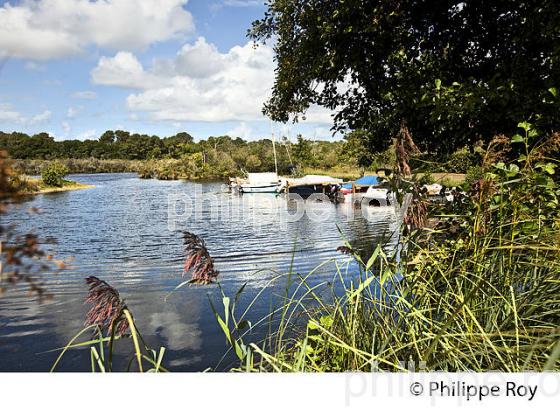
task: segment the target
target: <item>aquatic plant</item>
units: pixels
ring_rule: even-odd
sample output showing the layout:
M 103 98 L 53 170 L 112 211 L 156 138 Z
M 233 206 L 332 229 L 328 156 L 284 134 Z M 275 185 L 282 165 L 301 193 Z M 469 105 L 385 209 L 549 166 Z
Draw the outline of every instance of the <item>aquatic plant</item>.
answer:
M 351 247 L 343 245 L 338 247 L 337 248 L 336 250 L 341 253 L 346 255 L 350 255 L 354 253 L 354 251 Z
M 89 286 L 89 290 L 87 295 L 85 301 L 93 304 L 86 315 L 85 326 L 96 325 L 103 330 L 109 330 L 114 327 L 117 335 L 121 336 L 129 329 L 129 324 L 124 317 L 124 309 L 126 309 L 126 305 L 120 297 L 119 292 L 105 281 L 101 280 L 94 276 L 88 276 L 85 280 Z
M 128 338 L 127 331 L 129 330 L 132 341 L 134 356 L 130 361 L 126 370 L 130 370 L 133 359 L 135 358 L 139 372 L 154 372 L 167 371 L 162 364 L 163 358 L 166 350 L 164 346 L 157 351 L 148 347 L 137 327 L 132 314 L 117 290 L 105 281 L 94 276 L 90 276 L 84 279 L 89 288 L 85 301 L 94 304 L 86 314 L 85 327 L 76 334 L 61 351 L 51 369 L 51 373 L 55 370 L 67 351 L 71 349 L 90 348 L 91 372 L 113 372 L 115 341 Z M 91 330 L 95 332 L 90 340 L 79 342 L 78 339 Z M 146 370 L 146 363 L 151 367 Z
M 183 276 L 190 271 L 191 273 L 191 279 L 187 282 L 195 284 L 209 284 L 215 281 L 219 274 L 219 273 L 215 268 L 213 258 L 211 257 L 203 239 L 192 233 L 186 231 L 183 233 L 185 260 L 183 270 Z

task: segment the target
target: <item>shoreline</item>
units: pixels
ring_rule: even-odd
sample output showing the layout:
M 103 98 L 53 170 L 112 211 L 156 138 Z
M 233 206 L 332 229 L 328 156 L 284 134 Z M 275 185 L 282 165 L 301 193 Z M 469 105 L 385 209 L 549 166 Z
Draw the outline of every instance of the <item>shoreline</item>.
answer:
M 88 189 L 96 187 L 94 186 L 96 185 L 83 184 L 75 182 L 77 183 L 60 187 L 46 187 L 42 188 L 37 191 L 33 192 L 30 193 L 32 194 L 45 194 L 70 191 Z
M 58 187 L 54 186 L 50 186 L 44 185 L 40 179 L 30 177 L 26 177 L 28 184 L 29 182 L 30 189 L 25 193 L 29 195 L 48 194 L 52 193 L 63 192 L 86 189 L 93 188 L 95 187 L 95 185 L 85 184 L 74 181 L 68 180 L 64 180 L 62 186 Z

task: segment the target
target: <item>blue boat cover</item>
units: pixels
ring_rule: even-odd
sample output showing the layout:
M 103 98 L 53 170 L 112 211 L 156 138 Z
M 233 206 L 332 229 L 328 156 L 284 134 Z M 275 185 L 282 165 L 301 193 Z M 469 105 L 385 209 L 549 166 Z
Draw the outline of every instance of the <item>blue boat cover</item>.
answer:
M 355 181 L 355 184 L 358 185 L 376 185 L 378 184 L 378 180 L 377 176 L 365 175 L 367 176 L 364 176 Z
M 376 176 L 362 176 L 364 177 L 358 179 L 358 180 L 354 181 L 354 184 L 363 186 L 370 185 L 377 185 L 378 183 L 378 177 Z M 342 185 L 343 190 L 344 189 L 351 189 L 352 187 L 352 182 L 349 182 Z

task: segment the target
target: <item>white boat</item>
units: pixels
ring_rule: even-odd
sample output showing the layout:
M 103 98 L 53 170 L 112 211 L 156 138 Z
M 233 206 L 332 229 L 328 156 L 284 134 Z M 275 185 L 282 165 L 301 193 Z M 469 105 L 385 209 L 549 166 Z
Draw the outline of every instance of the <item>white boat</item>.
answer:
M 377 206 L 386 206 L 390 205 L 389 190 L 380 186 L 378 176 L 366 175 L 355 181 L 347 183 L 342 186 L 342 191 L 344 195 L 344 202 L 347 203 Z
M 361 205 L 386 206 L 390 206 L 389 191 L 390 190 L 376 186 L 370 186 L 365 193 L 361 197 Z
M 238 186 L 240 193 L 277 193 L 280 186 L 280 181 L 278 177 L 277 173 L 248 173 L 247 182 L 242 183 Z
M 276 193 L 280 192 L 282 184 L 278 176 L 278 168 L 276 150 L 274 133 L 272 130 L 272 122 L 271 125 L 271 136 L 275 167 L 275 172 L 259 173 L 247 173 L 247 180 L 241 180 L 237 179 L 235 184 L 231 185 L 234 192 L 236 190 L 240 193 Z M 230 178 L 230 184 L 232 179 Z

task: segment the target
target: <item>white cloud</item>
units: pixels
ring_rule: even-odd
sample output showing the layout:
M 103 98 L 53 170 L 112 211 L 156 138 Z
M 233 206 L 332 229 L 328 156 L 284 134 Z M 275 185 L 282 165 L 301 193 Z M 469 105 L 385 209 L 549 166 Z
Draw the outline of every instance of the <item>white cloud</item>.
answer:
M 24 64 L 24 68 L 29 71 L 45 71 L 46 67 L 44 65 L 31 61 L 29 61 Z
M 71 96 L 78 99 L 95 99 L 97 98 L 97 94 L 95 92 L 91 91 L 78 91 L 80 92 L 76 92 Z
M 311 105 L 307 111 L 304 115 L 306 122 L 313 123 L 317 123 L 330 124 L 333 122 L 332 113 L 331 111 L 324 108 L 316 105 Z
M 274 79 L 274 68 L 272 48 L 262 46 L 255 49 L 251 43 L 234 47 L 226 53 L 220 53 L 214 45 L 207 43 L 204 38 L 198 38 L 194 44 L 188 44 L 182 47 L 173 59 L 155 61 L 151 68 L 146 69 L 132 53 L 120 52 L 113 57 L 102 57 L 92 72 L 93 83 L 139 89 L 140 91 L 127 96 L 127 104 L 130 110 L 150 112 L 153 120 L 186 121 L 217 121 L 262 119 L 261 108 L 269 93 Z
M 133 50 L 142 49 L 153 43 L 181 37 L 195 30 L 192 15 L 183 8 L 187 0 L 114 0 L 93 1 L 83 0 L 24 0 L 16 6 L 6 2 L 0 9 L 0 56 L 43 60 L 77 54 L 83 52 L 85 48 L 91 45 L 110 49 Z
M 93 82 L 97 84 L 109 85 L 130 88 L 148 88 L 152 86 L 156 86 L 159 81 L 155 76 L 149 73 L 145 72 L 142 65 L 132 53 L 120 51 L 113 57 L 101 57 L 97 65 L 91 72 Z
M 152 120 L 179 122 L 184 121 L 205 121 L 210 122 L 263 120 L 262 105 L 269 98 L 274 81 L 274 72 L 273 49 L 265 44 L 255 48 L 251 41 L 243 46 L 236 46 L 223 53 L 203 38 L 199 38 L 192 44 L 186 44 L 178 52 L 174 58 L 157 60 L 149 67 L 145 67 L 132 53 L 122 51 L 117 53 L 112 57 L 101 57 L 97 65 L 92 71 L 92 81 L 97 84 L 129 88 L 138 90 L 127 97 L 127 105 L 130 110 L 148 112 Z M 317 107 L 312 107 L 307 114 L 307 122 L 331 124 L 330 111 Z
M 26 126 L 38 124 L 46 121 L 50 120 L 52 116 L 52 112 L 50 110 L 46 110 L 29 118 L 30 117 L 25 116 L 18 111 L 15 110 L 11 104 L 7 103 L 0 103 L 0 122 L 7 123 L 13 123 L 18 124 L 21 126 Z
M 78 110 L 77 109 L 73 107 L 69 107 L 67 111 L 67 117 L 70 118 L 74 118 L 76 115 Z
M 49 110 L 48 110 L 43 111 L 43 112 L 32 117 L 30 121 L 31 124 L 34 124 L 47 121 L 51 118 L 52 114 L 53 113 Z
M 242 122 L 237 126 L 224 134 L 236 139 L 237 137 L 245 139 L 250 139 L 252 132 L 252 128 L 248 126 L 246 122 Z
M 97 138 L 98 136 L 97 131 L 94 129 L 89 129 L 77 135 L 76 138 L 80 140 L 84 140 L 88 139 Z
M 309 138 L 315 140 L 320 140 L 329 141 L 334 140 L 333 133 L 328 127 L 316 127 L 308 137 Z
M 70 125 L 67 121 L 63 121 L 61 125 L 63 130 L 65 134 L 69 134 L 71 130 L 71 126 Z
M 24 121 L 20 113 L 16 111 L 2 110 L 0 106 L 0 122 L 20 122 Z

